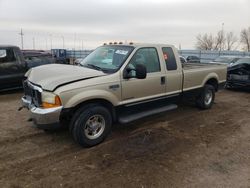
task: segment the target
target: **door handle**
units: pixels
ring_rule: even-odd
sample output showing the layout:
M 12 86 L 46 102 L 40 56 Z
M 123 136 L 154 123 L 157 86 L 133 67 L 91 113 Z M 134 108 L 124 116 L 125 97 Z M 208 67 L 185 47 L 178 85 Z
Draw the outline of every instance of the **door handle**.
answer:
M 162 76 L 161 79 L 161 85 L 164 85 L 166 81 L 166 80 L 165 76 Z

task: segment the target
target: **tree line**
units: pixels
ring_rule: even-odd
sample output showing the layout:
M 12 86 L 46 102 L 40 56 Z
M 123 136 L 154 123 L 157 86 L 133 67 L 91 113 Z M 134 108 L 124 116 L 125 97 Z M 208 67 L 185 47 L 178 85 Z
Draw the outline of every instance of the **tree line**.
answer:
M 200 34 L 196 36 L 196 48 L 200 50 L 236 50 L 239 46 L 239 44 L 242 44 L 243 50 L 250 52 L 250 27 L 241 30 L 240 35 L 240 39 L 232 32 L 227 32 L 227 33 L 223 30 L 218 31 L 216 35 L 206 33 L 204 34 Z

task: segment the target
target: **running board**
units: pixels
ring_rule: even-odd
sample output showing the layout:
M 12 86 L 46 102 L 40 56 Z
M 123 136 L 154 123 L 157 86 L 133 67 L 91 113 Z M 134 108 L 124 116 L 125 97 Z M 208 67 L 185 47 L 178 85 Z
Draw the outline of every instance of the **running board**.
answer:
M 122 116 L 118 118 L 119 123 L 124 124 L 140 119 L 148 116 L 153 115 L 164 112 L 176 109 L 178 106 L 174 104 L 172 104 L 170 105 L 158 108 L 155 108 L 151 110 L 143 111 L 145 112 L 140 112 L 136 114 L 126 115 L 128 116 Z

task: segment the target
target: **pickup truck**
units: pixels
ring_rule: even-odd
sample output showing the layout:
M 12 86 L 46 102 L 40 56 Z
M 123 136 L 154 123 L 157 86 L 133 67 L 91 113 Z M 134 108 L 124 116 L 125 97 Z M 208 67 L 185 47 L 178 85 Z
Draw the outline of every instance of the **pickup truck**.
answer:
M 36 51 L 21 51 L 18 46 L 4 45 L 0 45 L 0 91 L 8 90 L 13 89 L 22 88 L 22 81 L 24 78 L 25 73 L 27 72 L 29 68 L 36 66 L 52 63 L 53 63 L 53 59 L 52 59 L 51 55 Z
M 12 88 L 18 88 L 22 87 L 22 81 L 24 77 L 24 75 L 27 71 L 27 64 L 26 64 L 23 56 L 19 48 L 15 46 L 6 46 L 0 45 L 0 90 L 4 90 Z
M 31 119 L 37 127 L 46 130 L 53 129 L 57 127 L 68 126 L 71 134 L 76 142 L 85 147 L 93 146 L 102 142 L 111 130 L 112 125 L 116 122 L 123 124 L 154 114 L 176 109 L 181 99 L 194 99 L 198 107 L 202 109 L 209 109 L 213 104 L 215 96 L 215 92 L 224 87 L 226 81 L 227 67 L 222 65 L 197 64 L 181 63 L 177 50 L 172 45 L 158 44 L 134 44 L 112 44 L 100 46 L 84 59 L 81 61 L 79 66 L 67 65 L 46 65 L 39 67 L 33 68 L 26 73 L 26 79 L 24 82 L 24 95 L 22 98 L 23 107 L 29 108 Z

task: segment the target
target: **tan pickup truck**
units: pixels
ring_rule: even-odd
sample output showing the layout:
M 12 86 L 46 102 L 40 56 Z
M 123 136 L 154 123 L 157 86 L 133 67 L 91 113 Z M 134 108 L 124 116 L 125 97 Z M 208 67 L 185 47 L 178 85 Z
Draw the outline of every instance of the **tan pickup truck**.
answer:
M 102 142 L 111 130 L 112 125 L 116 122 L 123 123 L 127 123 L 143 117 L 176 109 L 179 102 L 186 98 L 193 99 L 201 109 L 207 109 L 211 107 L 214 101 L 215 96 L 215 92 L 224 87 L 226 80 L 226 66 L 222 65 L 194 64 L 181 64 L 177 50 L 172 45 L 158 44 L 110 44 L 101 46 L 95 50 L 82 61 L 79 66 L 67 65 L 46 65 L 31 69 L 26 74 L 26 79 L 24 82 L 24 95 L 22 99 L 23 106 L 29 109 L 32 120 L 37 127 L 46 130 L 54 129 L 59 126 L 68 126 L 76 142 L 83 146 L 92 146 Z

